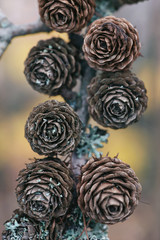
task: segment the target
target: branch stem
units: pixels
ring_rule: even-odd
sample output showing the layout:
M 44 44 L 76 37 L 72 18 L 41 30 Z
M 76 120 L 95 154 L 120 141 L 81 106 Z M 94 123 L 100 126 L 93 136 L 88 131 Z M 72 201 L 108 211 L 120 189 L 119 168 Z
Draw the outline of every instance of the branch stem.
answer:
M 53 31 L 47 27 L 42 23 L 40 19 L 39 18 L 36 22 L 28 24 L 20 25 L 13 24 L 5 15 L 2 11 L 0 8 L 0 59 L 7 48 L 13 38 L 18 36 L 22 36 L 30 34 L 33 34 L 41 32 L 48 32 Z

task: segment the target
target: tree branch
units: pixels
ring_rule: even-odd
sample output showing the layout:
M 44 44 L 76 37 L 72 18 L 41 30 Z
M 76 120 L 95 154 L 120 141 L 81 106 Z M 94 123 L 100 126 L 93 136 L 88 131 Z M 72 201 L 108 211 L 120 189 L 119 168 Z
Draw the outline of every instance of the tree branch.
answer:
M 48 32 L 53 31 L 47 27 L 42 23 L 40 19 L 33 23 L 22 25 L 18 25 L 14 24 L 8 20 L 8 19 L 2 11 L 0 8 L 0 56 L 1 58 L 3 54 L 6 49 L 13 38 L 19 36 L 31 34 L 42 32 Z
M 81 99 L 81 103 L 79 108 L 76 111 L 79 116 L 81 120 L 84 125 L 84 128 L 86 128 L 89 120 L 88 106 L 87 99 L 87 87 L 89 84 L 92 78 L 96 75 L 96 71 L 94 69 L 90 68 L 85 59 L 81 59 L 80 64 L 81 62 L 81 73 L 82 77 L 80 87 L 79 94 Z M 83 34 L 81 36 L 77 34 L 73 33 L 72 32 L 69 36 L 71 42 L 75 47 L 81 51 L 82 51 L 82 47 L 83 43 L 84 40 L 82 36 Z

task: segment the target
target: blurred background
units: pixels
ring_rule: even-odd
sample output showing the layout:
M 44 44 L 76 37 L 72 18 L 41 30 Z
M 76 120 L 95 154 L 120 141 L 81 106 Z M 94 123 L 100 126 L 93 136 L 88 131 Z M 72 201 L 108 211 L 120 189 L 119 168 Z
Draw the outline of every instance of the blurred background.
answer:
M 113 15 L 120 17 L 124 17 L 132 23 L 138 29 L 142 46 L 141 50 L 142 56 L 135 61 L 132 68 L 139 78 L 144 81 L 148 94 L 149 99 L 148 108 L 139 122 L 123 130 L 108 130 L 110 135 L 109 142 L 105 145 L 103 150 L 104 154 L 109 152 L 112 157 L 119 153 L 119 158 L 130 165 L 135 171 L 143 187 L 142 197 L 139 205 L 132 216 L 125 222 L 109 227 L 109 234 L 110 240 L 160 240 L 160 158 L 159 160 L 160 151 L 160 78 L 160 0 L 151 0 L 132 5 L 125 5 Z M 27 117 L 34 106 L 48 99 L 48 96 L 35 92 L 28 84 L 23 74 L 24 66 L 24 62 L 30 49 L 41 39 L 46 39 L 52 36 L 61 36 L 61 34 L 51 32 L 50 34 L 38 34 L 14 38 L 0 61 L 0 231 L 1 233 L 3 223 L 11 217 L 13 210 L 18 208 L 14 191 L 19 170 L 21 170 L 29 160 L 38 156 L 31 149 L 27 141 L 24 137 L 24 127 Z M 38 17 L 38 13 L 37 0 L 0 0 L 0 7 L 10 20 L 16 24 L 23 24 L 35 21 Z M 56 99 L 63 100 L 59 95 Z M 67 37 L 64 33 L 61 37 Z

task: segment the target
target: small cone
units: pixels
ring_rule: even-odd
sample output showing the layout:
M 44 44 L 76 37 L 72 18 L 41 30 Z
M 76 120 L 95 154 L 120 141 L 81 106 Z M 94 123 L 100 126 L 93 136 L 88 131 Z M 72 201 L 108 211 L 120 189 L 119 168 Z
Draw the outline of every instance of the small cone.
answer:
M 24 73 L 28 82 L 32 87 L 35 90 L 41 93 L 47 94 L 51 96 L 57 95 L 61 93 L 62 88 L 72 89 L 75 85 L 78 78 L 80 78 L 80 70 L 79 57 L 79 53 L 77 49 L 72 45 L 67 43 L 63 40 L 59 38 L 53 38 L 51 39 L 42 41 L 42 40 L 38 42 L 37 46 L 33 47 L 30 51 L 28 56 L 25 62 L 25 68 Z
M 70 178 L 70 173 L 66 166 L 59 159 L 53 158 L 47 158 L 43 159 L 38 159 L 34 162 L 26 165 L 26 168 L 20 171 L 19 176 L 17 180 L 18 184 L 16 188 L 16 192 L 17 200 L 20 206 L 25 213 L 32 218 L 38 221 L 49 221 L 53 218 L 57 218 L 65 215 L 68 209 L 72 199 L 72 195 L 71 190 L 73 186 L 73 182 L 71 176 Z
M 67 0 L 63 1 L 59 0 L 52 0 L 48 1 L 44 0 L 39 0 L 39 11 L 41 18 L 42 21 L 49 27 L 59 32 L 69 32 L 67 33 L 73 32 L 77 32 L 81 30 L 91 19 L 94 13 L 95 9 L 95 1 L 93 0 L 71 0 L 73 1 Z
M 25 126 L 25 136 L 30 144 L 32 149 L 36 152 L 41 155 L 66 155 L 74 151 L 75 148 L 79 142 L 80 138 L 81 128 L 81 122 L 78 116 L 74 111 L 68 104 L 63 102 L 59 102 L 55 100 L 50 100 L 36 106 L 30 114 Z
M 141 186 L 134 172 L 130 167 L 130 166 L 124 163 L 116 157 L 115 158 L 111 158 L 108 156 L 99 158 L 91 158 L 82 168 L 81 176 L 80 177 L 78 186 L 77 184 L 78 200 L 78 204 L 82 211 L 84 215 L 98 222 L 108 224 L 114 224 L 127 219 L 133 212 L 138 203 L 140 197 L 141 191 Z
M 140 47 L 139 36 L 137 31 L 130 22 L 123 18 L 119 18 L 112 16 L 106 16 L 108 17 L 101 18 L 95 21 L 91 24 L 87 33 L 84 39 L 83 51 L 85 58 L 89 65 L 91 67 L 99 70 L 113 72 L 120 71 L 124 69 L 128 69 L 136 58 L 140 55 Z
M 125 72 L 107 73 L 100 74 L 93 78 L 88 88 L 88 94 L 89 112 L 93 119 L 100 124 L 105 127 L 109 127 L 115 129 L 125 128 L 129 125 L 133 123 L 138 121 L 141 117 L 143 112 L 147 109 L 147 103 L 148 99 L 146 95 L 146 90 L 143 82 L 137 78 L 134 74 L 129 71 L 123 71 Z

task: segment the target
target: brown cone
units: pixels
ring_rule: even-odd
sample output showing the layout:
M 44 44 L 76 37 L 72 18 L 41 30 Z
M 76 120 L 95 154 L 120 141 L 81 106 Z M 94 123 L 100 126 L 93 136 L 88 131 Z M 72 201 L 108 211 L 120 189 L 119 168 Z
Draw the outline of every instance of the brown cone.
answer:
M 63 40 L 59 38 L 51 38 L 53 39 L 39 41 L 37 45 L 31 49 L 27 58 L 25 62 L 25 68 L 24 73 L 28 82 L 32 87 L 35 90 L 42 93 L 52 95 L 58 95 L 63 87 L 70 89 L 75 86 L 76 80 L 80 75 L 80 65 L 78 62 L 78 56 L 79 54 L 75 47 L 70 44 L 68 44 Z
M 115 129 L 124 128 L 133 123 L 138 121 L 143 113 L 147 107 L 147 103 L 148 99 L 146 95 L 146 90 L 143 82 L 140 80 L 133 74 L 129 71 L 123 71 L 125 72 L 107 73 L 103 73 L 92 79 L 91 83 L 88 87 L 88 94 L 89 112 L 93 119 L 100 124 L 105 127 L 109 127 Z
M 71 166 L 71 163 L 73 152 L 70 153 L 63 156 L 61 155 L 57 155 L 57 159 L 58 157 L 64 164 L 65 162 L 65 164 L 70 170 Z
M 41 155 L 66 155 L 74 151 L 75 148 L 79 142 L 81 130 L 81 122 L 78 116 L 68 104 L 63 102 L 59 102 L 55 100 L 50 100 L 36 106 L 30 114 L 25 126 L 25 136 L 30 144 L 32 149 L 36 152 Z
M 34 220 L 29 218 L 21 211 L 17 209 L 17 210 L 14 211 L 12 218 L 5 222 L 5 229 L 2 234 L 2 240 L 8 240 L 17 239 L 21 240 L 28 239 L 36 240 L 41 239 L 40 236 L 38 238 L 39 233 L 38 224 L 34 222 Z
M 58 159 L 48 158 L 43 159 L 39 159 L 32 163 L 26 165 L 26 168 L 20 171 L 18 179 L 17 178 L 18 184 L 16 190 L 17 201 L 24 212 L 29 216 L 38 221 L 49 221 L 53 218 L 57 218 L 65 215 L 68 209 L 72 199 L 72 195 L 71 190 L 73 186 L 73 182 L 69 171 L 63 163 Z
M 77 188 L 78 196 L 78 204 L 84 214 L 97 222 L 108 224 L 114 224 L 118 222 L 126 220 L 133 212 L 138 203 L 140 197 L 141 191 L 141 186 L 134 172 L 130 167 L 130 166 L 124 163 L 116 157 L 112 158 L 105 156 L 107 157 L 96 158 L 92 158 L 82 167 L 82 171 Z
M 42 21 L 49 27 L 59 32 L 77 32 L 79 31 L 89 22 L 93 15 L 95 10 L 95 4 L 94 0 L 71 0 L 73 1 L 67 0 L 64 1 L 60 0 L 46 0 L 38 0 L 39 2 L 39 11 L 41 18 Z
M 122 18 L 117 18 L 113 16 L 106 16 L 108 17 L 101 18 L 93 22 L 90 27 L 84 39 L 83 51 L 86 59 L 90 67 L 104 71 L 108 71 L 112 72 L 119 71 L 124 69 L 128 69 L 134 60 L 140 55 L 139 51 L 140 49 L 140 45 L 138 33 L 136 29 L 126 19 Z

